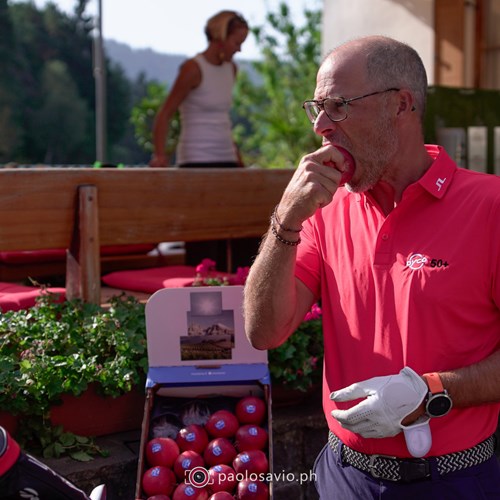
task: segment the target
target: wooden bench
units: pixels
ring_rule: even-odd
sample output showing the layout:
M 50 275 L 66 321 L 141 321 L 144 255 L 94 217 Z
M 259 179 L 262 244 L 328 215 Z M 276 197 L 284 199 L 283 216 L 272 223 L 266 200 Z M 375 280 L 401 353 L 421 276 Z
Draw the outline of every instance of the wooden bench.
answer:
M 66 293 L 68 298 L 78 297 L 97 304 L 101 301 L 101 285 L 102 259 L 100 255 L 100 245 L 127 245 L 131 244 L 259 237 L 266 231 L 270 214 L 291 177 L 293 170 L 235 169 L 154 169 L 147 168 L 107 169 L 65 169 L 50 168 L 46 169 L 0 169 L 0 251 L 67 248 Z M 116 260 L 114 268 L 121 268 Z M 127 268 L 125 258 L 123 268 Z

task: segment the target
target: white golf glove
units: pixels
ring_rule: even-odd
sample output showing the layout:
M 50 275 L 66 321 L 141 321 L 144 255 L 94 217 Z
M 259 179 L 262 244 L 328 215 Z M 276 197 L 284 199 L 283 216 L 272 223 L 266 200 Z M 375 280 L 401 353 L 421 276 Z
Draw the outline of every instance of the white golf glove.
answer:
M 394 436 L 403 430 L 401 422 L 404 418 L 418 408 L 428 392 L 427 385 L 420 376 L 409 367 L 405 367 L 396 375 L 376 377 L 361 382 L 355 383 L 347 387 L 331 393 L 330 397 L 333 401 L 340 402 L 350 401 L 354 399 L 365 398 L 362 402 L 347 410 L 335 410 L 330 413 L 339 422 L 341 426 L 366 438 L 381 438 Z

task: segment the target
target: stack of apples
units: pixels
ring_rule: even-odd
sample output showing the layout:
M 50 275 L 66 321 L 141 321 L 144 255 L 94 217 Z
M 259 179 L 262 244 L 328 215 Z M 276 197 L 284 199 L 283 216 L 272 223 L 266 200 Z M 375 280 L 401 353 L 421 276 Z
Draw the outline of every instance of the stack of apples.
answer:
M 155 437 L 147 443 L 145 453 L 149 468 L 143 473 L 142 488 L 148 500 L 241 500 L 268 500 L 269 492 L 265 479 L 269 468 L 268 456 L 265 451 L 268 443 L 268 434 L 263 426 L 266 413 L 266 405 L 261 398 L 254 396 L 244 396 L 236 402 L 234 413 L 224 409 L 216 411 L 210 415 L 204 426 L 196 424 L 187 425 L 178 432 L 175 440 L 167 437 Z

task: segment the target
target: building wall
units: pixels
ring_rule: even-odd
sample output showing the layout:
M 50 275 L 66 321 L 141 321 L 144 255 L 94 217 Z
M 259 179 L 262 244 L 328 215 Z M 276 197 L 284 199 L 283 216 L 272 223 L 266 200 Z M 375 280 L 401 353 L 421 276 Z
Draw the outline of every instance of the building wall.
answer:
M 356 37 L 368 35 L 386 35 L 407 43 L 417 50 L 424 62 L 430 84 L 434 84 L 434 55 L 435 51 L 434 22 L 434 0 L 323 0 L 322 52 L 325 56 L 331 49 L 343 42 Z

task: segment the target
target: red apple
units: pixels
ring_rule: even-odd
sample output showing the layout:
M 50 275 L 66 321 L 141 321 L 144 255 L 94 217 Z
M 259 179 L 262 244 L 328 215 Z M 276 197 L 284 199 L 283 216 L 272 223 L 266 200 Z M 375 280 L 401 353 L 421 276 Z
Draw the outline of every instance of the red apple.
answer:
M 210 480 L 208 488 L 211 493 L 222 491 L 233 492 L 237 483 L 236 476 L 234 469 L 228 465 L 224 464 L 219 464 L 210 468 L 208 472 L 209 474 Z
M 176 481 L 175 475 L 171 469 L 163 466 L 156 466 L 149 469 L 143 474 L 142 485 L 144 492 L 149 496 L 160 494 L 170 495 L 174 488 Z
M 164 437 L 159 437 L 150 440 L 146 446 L 146 458 L 150 466 L 162 465 L 171 469 L 180 452 L 179 447 L 173 439 Z
M 268 500 L 269 496 L 269 491 L 268 486 L 264 482 L 260 481 L 256 481 L 248 479 L 244 479 L 238 483 L 237 492 L 236 498 L 240 500 Z
M 238 454 L 233 461 L 233 467 L 236 473 L 240 473 L 244 474 L 247 473 L 247 478 L 249 474 L 264 474 L 268 472 L 269 468 L 268 460 L 266 454 L 260 450 L 247 450 Z
M 202 454 L 206 447 L 209 441 L 207 433 L 202 426 L 195 424 L 190 424 L 179 431 L 175 440 L 181 451 L 192 450 L 200 454 Z
M 186 450 L 179 455 L 176 459 L 174 463 L 173 469 L 179 481 L 186 481 L 188 476 L 188 472 L 195 467 L 204 467 L 204 461 L 201 455 L 196 452 L 192 450 Z
M 148 497 L 148 499 L 146 500 L 170 500 L 170 497 L 166 495 L 161 494 L 159 495 L 155 495 Z
M 263 422 L 266 412 L 266 406 L 263 400 L 255 396 L 245 396 L 237 402 L 235 410 L 236 416 L 241 424 L 252 424 L 259 425 Z
M 226 491 L 219 491 L 221 492 L 217 492 L 210 496 L 208 500 L 234 500 L 234 496 L 230 493 Z
M 210 467 L 219 464 L 230 464 L 237 454 L 236 450 L 232 443 L 226 438 L 216 438 L 208 443 L 203 456 L 206 464 Z
M 225 410 L 219 410 L 212 414 L 207 421 L 205 425 L 205 428 L 212 437 L 223 437 L 228 438 L 234 436 L 239 426 L 239 422 L 235 415 L 229 411 Z
M 184 482 L 182 483 L 176 488 L 172 497 L 172 500 L 208 500 L 208 493 L 206 489 L 202 487 L 199 488 Z
M 257 449 L 263 450 L 266 446 L 268 439 L 268 434 L 266 430 L 259 426 L 248 424 L 247 425 L 241 426 L 236 433 L 235 438 L 235 445 L 239 452 Z

